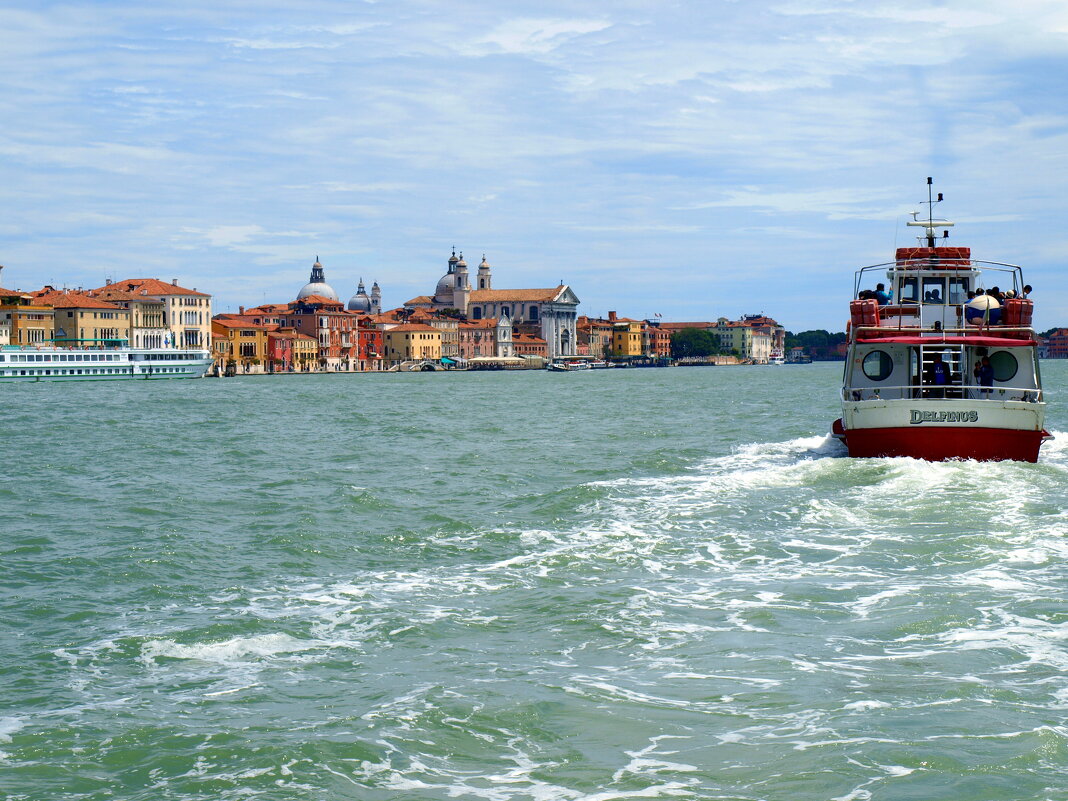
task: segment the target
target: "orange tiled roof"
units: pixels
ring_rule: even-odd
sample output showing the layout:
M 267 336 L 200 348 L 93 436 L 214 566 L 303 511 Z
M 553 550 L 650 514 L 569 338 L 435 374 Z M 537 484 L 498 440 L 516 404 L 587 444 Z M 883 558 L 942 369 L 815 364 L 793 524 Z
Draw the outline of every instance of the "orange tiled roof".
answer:
M 119 301 L 128 302 L 162 303 L 162 301 L 156 298 L 148 296 L 139 292 L 132 292 L 116 288 L 114 284 L 99 290 L 90 290 L 87 294 L 102 300 L 113 302 Z
M 564 289 L 565 285 L 561 284 L 554 288 L 536 289 L 521 289 L 509 290 L 503 289 L 473 290 L 470 295 L 470 301 L 475 303 L 496 302 L 535 302 L 539 301 L 546 302 L 554 300 Z
M 242 319 L 227 319 L 213 318 L 211 322 L 215 325 L 225 328 L 232 329 L 244 328 L 266 330 L 268 329 L 268 325 L 255 323 Z
M 337 306 L 342 308 L 344 304 L 339 301 L 323 296 L 315 295 L 309 295 L 294 302 L 312 305 Z
M 0 297 L 26 297 L 28 293 L 24 293 L 16 291 L 0 288 Z
M 661 322 L 659 326 L 662 330 L 675 331 L 691 328 L 699 328 L 704 329 L 711 328 L 715 328 L 717 324 L 713 322 Z
M 547 344 L 546 340 L 531 334 L 516 334 L 513 338 L 514 341 L 518 343 L 543 344 Z
M 436 332 L 440 329 L 433 328 L 432 326 L 420 324 L 407 323 L 396 326 L 388 331 L 391 332 Z
M 165 282 L 155 278 L 136 278 L 113 282 L 94 291 L 101 291 L 113 287 L 133 292 L 140 292 L 145 289 L 148 295 L 189 295 L 205 297 L 211 297 L 208 293 L 203 293 L 170 283 Z
M 485 318 L 478 320 L 469 320 L 464 322 L 460 322 L 459 326 L 462 328 L 470 328 L 483 329 L 496 328 L 498 323 L 498 318 Z
M 121 310 L 118 306 L 98 299 L 83 292 L 52 290 L 47 288 L 33 293 L 36 301 L 44 305 L 50 305 L 56 308 L 92 308 L 114 310 Z
M 408 301 L 404 304 L 405 306 L 412 305 L 420 305 L 431 304 L 433 300 L 432 296 L 422 295 L 424 296 L 418 296 Z

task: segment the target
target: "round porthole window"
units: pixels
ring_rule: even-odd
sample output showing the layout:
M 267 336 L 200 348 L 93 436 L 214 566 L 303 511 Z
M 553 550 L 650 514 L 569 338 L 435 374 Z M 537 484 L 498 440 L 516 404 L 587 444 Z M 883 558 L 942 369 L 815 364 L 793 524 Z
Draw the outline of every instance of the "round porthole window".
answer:
M 1018 362 L 1015 356 L 1011 353 L 1007 351 L 997 351 L 990 355 L 990 362 L 994 372 L 994 379 L 999 382 L 1007 382 L 1014 378 L 1018 370 Z
M 876 350 L 869 353 L 863 358 L 862 367 L 865 376 L 871 380 L 876 381 L 881 381 L 887 379 L 893 370 L 893 362 L 889 354 L 883 351 Z

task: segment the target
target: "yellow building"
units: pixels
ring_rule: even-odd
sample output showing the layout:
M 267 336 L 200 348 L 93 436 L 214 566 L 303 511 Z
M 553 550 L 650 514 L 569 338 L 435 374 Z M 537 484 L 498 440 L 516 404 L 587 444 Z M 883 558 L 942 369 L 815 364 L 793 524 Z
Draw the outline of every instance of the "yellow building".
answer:
M 635 358 L 644 356 L 645 332 L 645 321 L 638 321 L 626 318 L 620 318 L 612 319 L 614 314 L 610 313 L 610 320 L 612 324 L 612 335 L 611 358 Z
M 317 368 L 319 345 L 317 338 L 294 331 L 292 348 L 294 368 L 301 371 L 311 371 Z
M 34 294 L 36 303 L 54 307 L 54 330 L 53 339 L 55 344 L 86 347 L 128 346 L 130 341 L 130 311 L 80 292 L 67 290 L 60 291 L 48 286 Z
M 0 336 L 5 336 L 7 341 L 2 344 L 20 345 L 51 344 L 54 337 L 54 310 L 52 306 L 40 303 L 29 294 L 0 289 Z
M 213 343 L 212 349 L 216 362 L 216 368 L 222 373 L 263 373 L 268 359 L 268 326 L 243 321 L 223 320 L 212 320 L 211 324 Z
M 391 364 L 398 364 L 405 361 L 420 361 L 424 360 L 437 361 L 442 358 L 442 331 L 428 325 L 408 323 L 384 330 L 383 335 L 385 360 Z

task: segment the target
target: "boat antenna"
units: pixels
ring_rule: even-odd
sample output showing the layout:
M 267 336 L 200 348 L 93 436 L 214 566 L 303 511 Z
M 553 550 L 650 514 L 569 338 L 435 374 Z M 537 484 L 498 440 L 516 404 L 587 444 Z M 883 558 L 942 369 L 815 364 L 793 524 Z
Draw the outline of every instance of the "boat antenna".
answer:
M 944 228 L 952 227 L 954 223 L 944 220 L 935 220 L 933 216 L 933 206 L 943 201 L 943 193 L 939 192 L 935 198 L 933 191 L 933 177 L 927 177 L 928 191 L 928 218 L 925 222 L 917 220 L 918 212 L 912 212 L 914 220 L 907 222 L 907 226 L 924 228 L 927 248 L 935 248 L 935 227 Z M 948 238 L 948 230 L 944 230 L 942 238 Z

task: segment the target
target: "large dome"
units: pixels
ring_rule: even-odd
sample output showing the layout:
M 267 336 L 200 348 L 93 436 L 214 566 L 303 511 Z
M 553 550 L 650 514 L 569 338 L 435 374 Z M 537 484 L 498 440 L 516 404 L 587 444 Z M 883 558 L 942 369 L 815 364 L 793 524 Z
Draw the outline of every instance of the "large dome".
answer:
M 304 285 L 298 294 L 297 299 L 303 299 L 313 295 L 327 298 L 337 302 L 339 298 L 335 290 L 328 284 L 324 282 L 313 282 Z
M 303 286 L 297 296 L 297 301 L 312 296 L 319 296 L 327 298 L 333 301 L 338 301 L 339 298 L 336 292 L 330 285 L 325 282 L 325 275 L 322 264 L 317 259 L 312 267 L 309 282 Z

